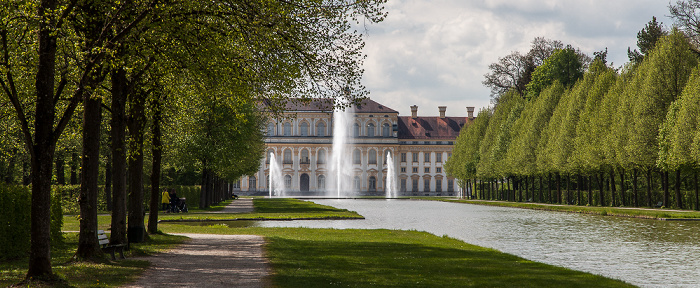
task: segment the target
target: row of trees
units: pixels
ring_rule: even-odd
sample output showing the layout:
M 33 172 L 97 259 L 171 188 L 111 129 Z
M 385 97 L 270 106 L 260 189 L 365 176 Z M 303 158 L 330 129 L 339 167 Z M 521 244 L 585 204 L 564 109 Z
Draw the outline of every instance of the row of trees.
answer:
M 466 185 L 481 183 L 486 185 L 474 185 L 480 198 L 575 204 L 653 206 L 659 201 L 666 207 L 687 208 L 689 200 L 698 209 L 697 174 L 700 161 L 700 131 L 698 117 L 700 110 L 700 69 L 697 56 L 685 33 L 675 29 L 669 33 L 658 33 L 658 23 L 653 19 L 638 36 L 640 43 L 652 48 L 630 53 L 631 63 L 618 70 L 608 67 L 605 61 L 605 52 L 596 54 L 595 60 L 587 67 L 570 47 L 555 50 L 533 73 L 523 92 L 515 86 L 498 97 L 495 107 L 482 110 L 472 124 L 462 131 L 456 143 L 453 155 L 446 164 L 446 171 Z M 651 31 L 659 36 L 650 40 L 646 31 Z M 693 186 L 695 193 L 682 193 Z M 645 184 L 638 181 L 641 174 L 645 176 Z M 588 190 L 587 195 L 582 195 L 580 190 Z M 571 190 L 578 190 L 577 195 L 572 195 Z M 642 185 L 646 193 L 641 192 Z
M 12 0 L 0 2 L 0 171 L 3 181 L 17 182 L 19 168 L 24 166 L 32 186 L 31 245 L 27 279 L 53 279 L 50 258 L 50 194 L 52 181 L 63 182 L 64 155 L 72 155 L 73 172 L 80 171 L 81 192 L 79 198 L 81 213 L 79 245 L 76 257 L 92 260 L 101 253 L 96 241 L 98 184 L 101 180 L 109 189 L 106 196 L 112 205 L 111 242 L 126 243 L 127 233 L 142 233 L 144 226 L 143 188 L 145 167 L 150 171 L 151 199 L 158 199 L 161 170 L 164 160 L 171 167 L 197 169 L 202 175 L 202 205 L 208 206 L 221 183 L 255 171 L 263 151 L 262 126 L 269 112 L 278 112 L 290 97 L 308 99 L 312 97 L 361 99 L 367 93 L 360 84 L 363 40 L 360 33 L 350 28 L 363 22 L 378 22 L 384 19 L 383 0 L 365 1 L 337 0 L 273 1 L 232 0 L 211 1 L 174 1 Z M 157 202 L 151 202 L 151 214 L 158 213 Z M 150 221 L 149 231 L 156 232 L 156 221 Z M 258 104 L 264 101 L 266 112 Z

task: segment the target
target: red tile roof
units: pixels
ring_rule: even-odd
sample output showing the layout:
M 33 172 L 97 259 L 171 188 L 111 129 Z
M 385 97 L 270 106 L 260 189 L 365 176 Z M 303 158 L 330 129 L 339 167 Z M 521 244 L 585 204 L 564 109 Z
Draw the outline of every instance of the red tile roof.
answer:
M 469 117 L 447 117 L 443 118 L 437 117 L 421 117 L 413 118 L 409 116 L 400 116 L 398 119 L 398 139 L 431 139 L 452 140 L 456 139 L 459 134 L 462 127 L 471 124 L 472 121 L 467 118 Z
M 328 112 L 333 110 L 332 99 L 314 99 L 308 102 L 304 102 L 292 100 L 288 101 L 285 106 L 285 111 L 291 112 L 308 111 L 317 111 Z M 355 113 L 397 113 L 399 112 L 367 98 L 354 107 L 355 109 Z

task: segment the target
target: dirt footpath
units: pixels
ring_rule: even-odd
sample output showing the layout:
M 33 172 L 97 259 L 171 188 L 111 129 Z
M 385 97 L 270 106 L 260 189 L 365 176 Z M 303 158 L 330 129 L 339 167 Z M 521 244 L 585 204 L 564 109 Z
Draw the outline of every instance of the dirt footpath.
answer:
M 263 237 L 254 235 L 221 235 L 199 234 L 175 234 L 192 238 L 176 249 L 144 259 L 151 262 L 151 267 L 135 282 L 123 287 L 270 287 L 268 279 L 270 272 L 269 264 L 264 257 L 262 248 L 264 241 Z M 252 211 L 252 199 L 238 199 L 225 208 L 225 213 L 239 213 Z

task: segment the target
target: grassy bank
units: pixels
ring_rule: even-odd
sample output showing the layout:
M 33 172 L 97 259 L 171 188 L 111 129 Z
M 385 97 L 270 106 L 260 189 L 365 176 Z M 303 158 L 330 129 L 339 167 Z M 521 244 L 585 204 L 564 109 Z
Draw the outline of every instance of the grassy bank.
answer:
M 161 226 L 166 232 L 177 232 L 227 234 L 253 234 L 266 236 L 266 252 L 274 270 L 273 282 L 276 287 L 327 287 L 331 286 L 348 287 L 634 287 L 626 283 L 590 274 L 530 261 L 494 250 L 480 247 L 447 237 L 439 237 L 425 232 L 390 230 L 348 230 L 295 228 L 228 228 L 224 226 L 192 227 L 173 223 Z
M 117 287 L 132 281 L 148 268 L 150 262 L 143 260 L 135 260 L 130 258 L 137 256 L 148 256 L 172 248 L 184 241 L 185 237 L 165 235 L 150 235 L 150 239 L 146 243 L 131 244 L 131 250 L 125 253 L 126 260 L 113 261 L 105 260 L 101 263 L 77 262 L 71 260 L 76 251 L 78 240 L 77 233 L 66 233 L 66 243 L 58 247 L 52 247 L 52 264 L 53 272 L 65 280 L 64 285 L 58 287 Z M 28 259 L 18 259 L 11 261 L 0 262 L 0 287 L 7 287 L 22 281 L 27 272 Z
M 642 208 L 614 207 L 582 206 L 533 203 L 510 202 L 498 201 L 474 200 L 461 200 L 445 198 L 435 198 L 429 200 L 434 200 L 450 202 L 505 207 L 522 208 L 529 209 L 553 211 L 575 213 L 590 214 L 607 216 L 630 217 L 650 219 L 669 220 L 700 219 L 700 211 L 679 210 L 657 209 Z
M 253 200 L 255 211 L 251 213 L 211 213 L 218 212 L 233 200 L 226 201 L 205 210 L 202 209 L 192 210 L 188 213 L 159 213 L 159 219 L 163 222 L 176 221 L 217 221 L 240 220 L 281 220 L 304 219 L 365 219 L 356 212 L 318 204 L 308 201 L 294 199 L 272 198 L 259 198 Z M 64 220 L 63 231 L 79 231 L 79 218 L 74 215 L 65 215 Z M 98 218 L 98 225 L 99 229 L 106 230 L 110 229 L 111 215 L 100 215 Z M 146 216 L 146 222 L 149 216 Z

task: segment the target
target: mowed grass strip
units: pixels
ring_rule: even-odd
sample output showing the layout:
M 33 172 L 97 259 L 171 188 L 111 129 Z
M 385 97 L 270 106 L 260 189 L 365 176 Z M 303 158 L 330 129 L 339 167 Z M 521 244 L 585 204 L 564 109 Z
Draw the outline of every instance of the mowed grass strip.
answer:
M 289 198 L 253 198 L 254 212 L 250 213 L 181 213 L 169 214 L 167 213 L 159 214 L 159 218 L 163 221 L 186 221 L 227 220 L 251 219 L 260 220 L 281 220 L 304 219 L 363 219 L 365 218 L 353 211 L 322 205 L 307 201 Z
M 107 254 L 103 261 L 98 263 L 77 261 L 72 260 L 78 245 L 78 233 L 65 233 L 65 244 L 52 247 L 52 271 L 65 281 L 54 287 L 118 287 L 133 281 L 150 266 L 149 261 L 132 259 L 136 256 L 147 256 L 170 249 L 185 241 L 187 237 L 157 234 L 151 234 L 146 242 L 131 244 L 131 250 L 125 253 L 126 260 L 111 261 Z M 10 261 L 0 262 L 0 287 L 6 287 L 21 282 L 27 273 L 28 265 L 28 259 L 17 259 Z M 37 283 L 32 283 L 31 287 L 42 287 Z
M 251 213 L 206 213 L 204 212 L 220 211 L 232 200 L 229 200 L 205 210 L 192 210 L 188 213 L 167 213 L 159 212 L 159 219 L 165 222 L 172 221 L 221 221 L 246 219 L 263 220 L 281 220 L 304 219 L 363 219 L 365 218 L 356 212 L 324 205 L 317 204 L 309 201 L 287 198 L 258 198 L 253 200 L 255 212 Z M 64 222 L 63 231 L 79 231 L 79 217 L 72 215 L 64 215 Z M 98 215 L 98 229 L 106 230 L 110 230 L 111 220 L 111 215 Z M 146 215 L 145 220 L 147 226 L 148 218 Z
M 700 211 L 680 210 L 654 209 L 648 208 L 622 207 L 608 207 L 586 206 L 563 205 L 553 204 L 531 203 L 497 201 L 453 199 L 427 198 L 421 198 L 424 200 L 435 200 L 449 202 L 462 203 L 503 207 L 523 208 L 528 209 L 552 211 L 587 214 L 608 216 L 628 217 L 650 219 L 669 220 L 700 219 Z
M 630 284 L 596 275 L 530 261 L 494 250 L 468 244 L 462 241 L 447 237 L 440 237 L 424 232 L 396 230 L 387 230 L 283 228 L 230 228 L 220 225 L 200 227 L 171 224 L 163 225 L 164 231 L 177 232 L 225 234 L 252 234 L 266 236 L 265 250 L 273 268 L 272 281 L 276 287 L 635 287 Z

